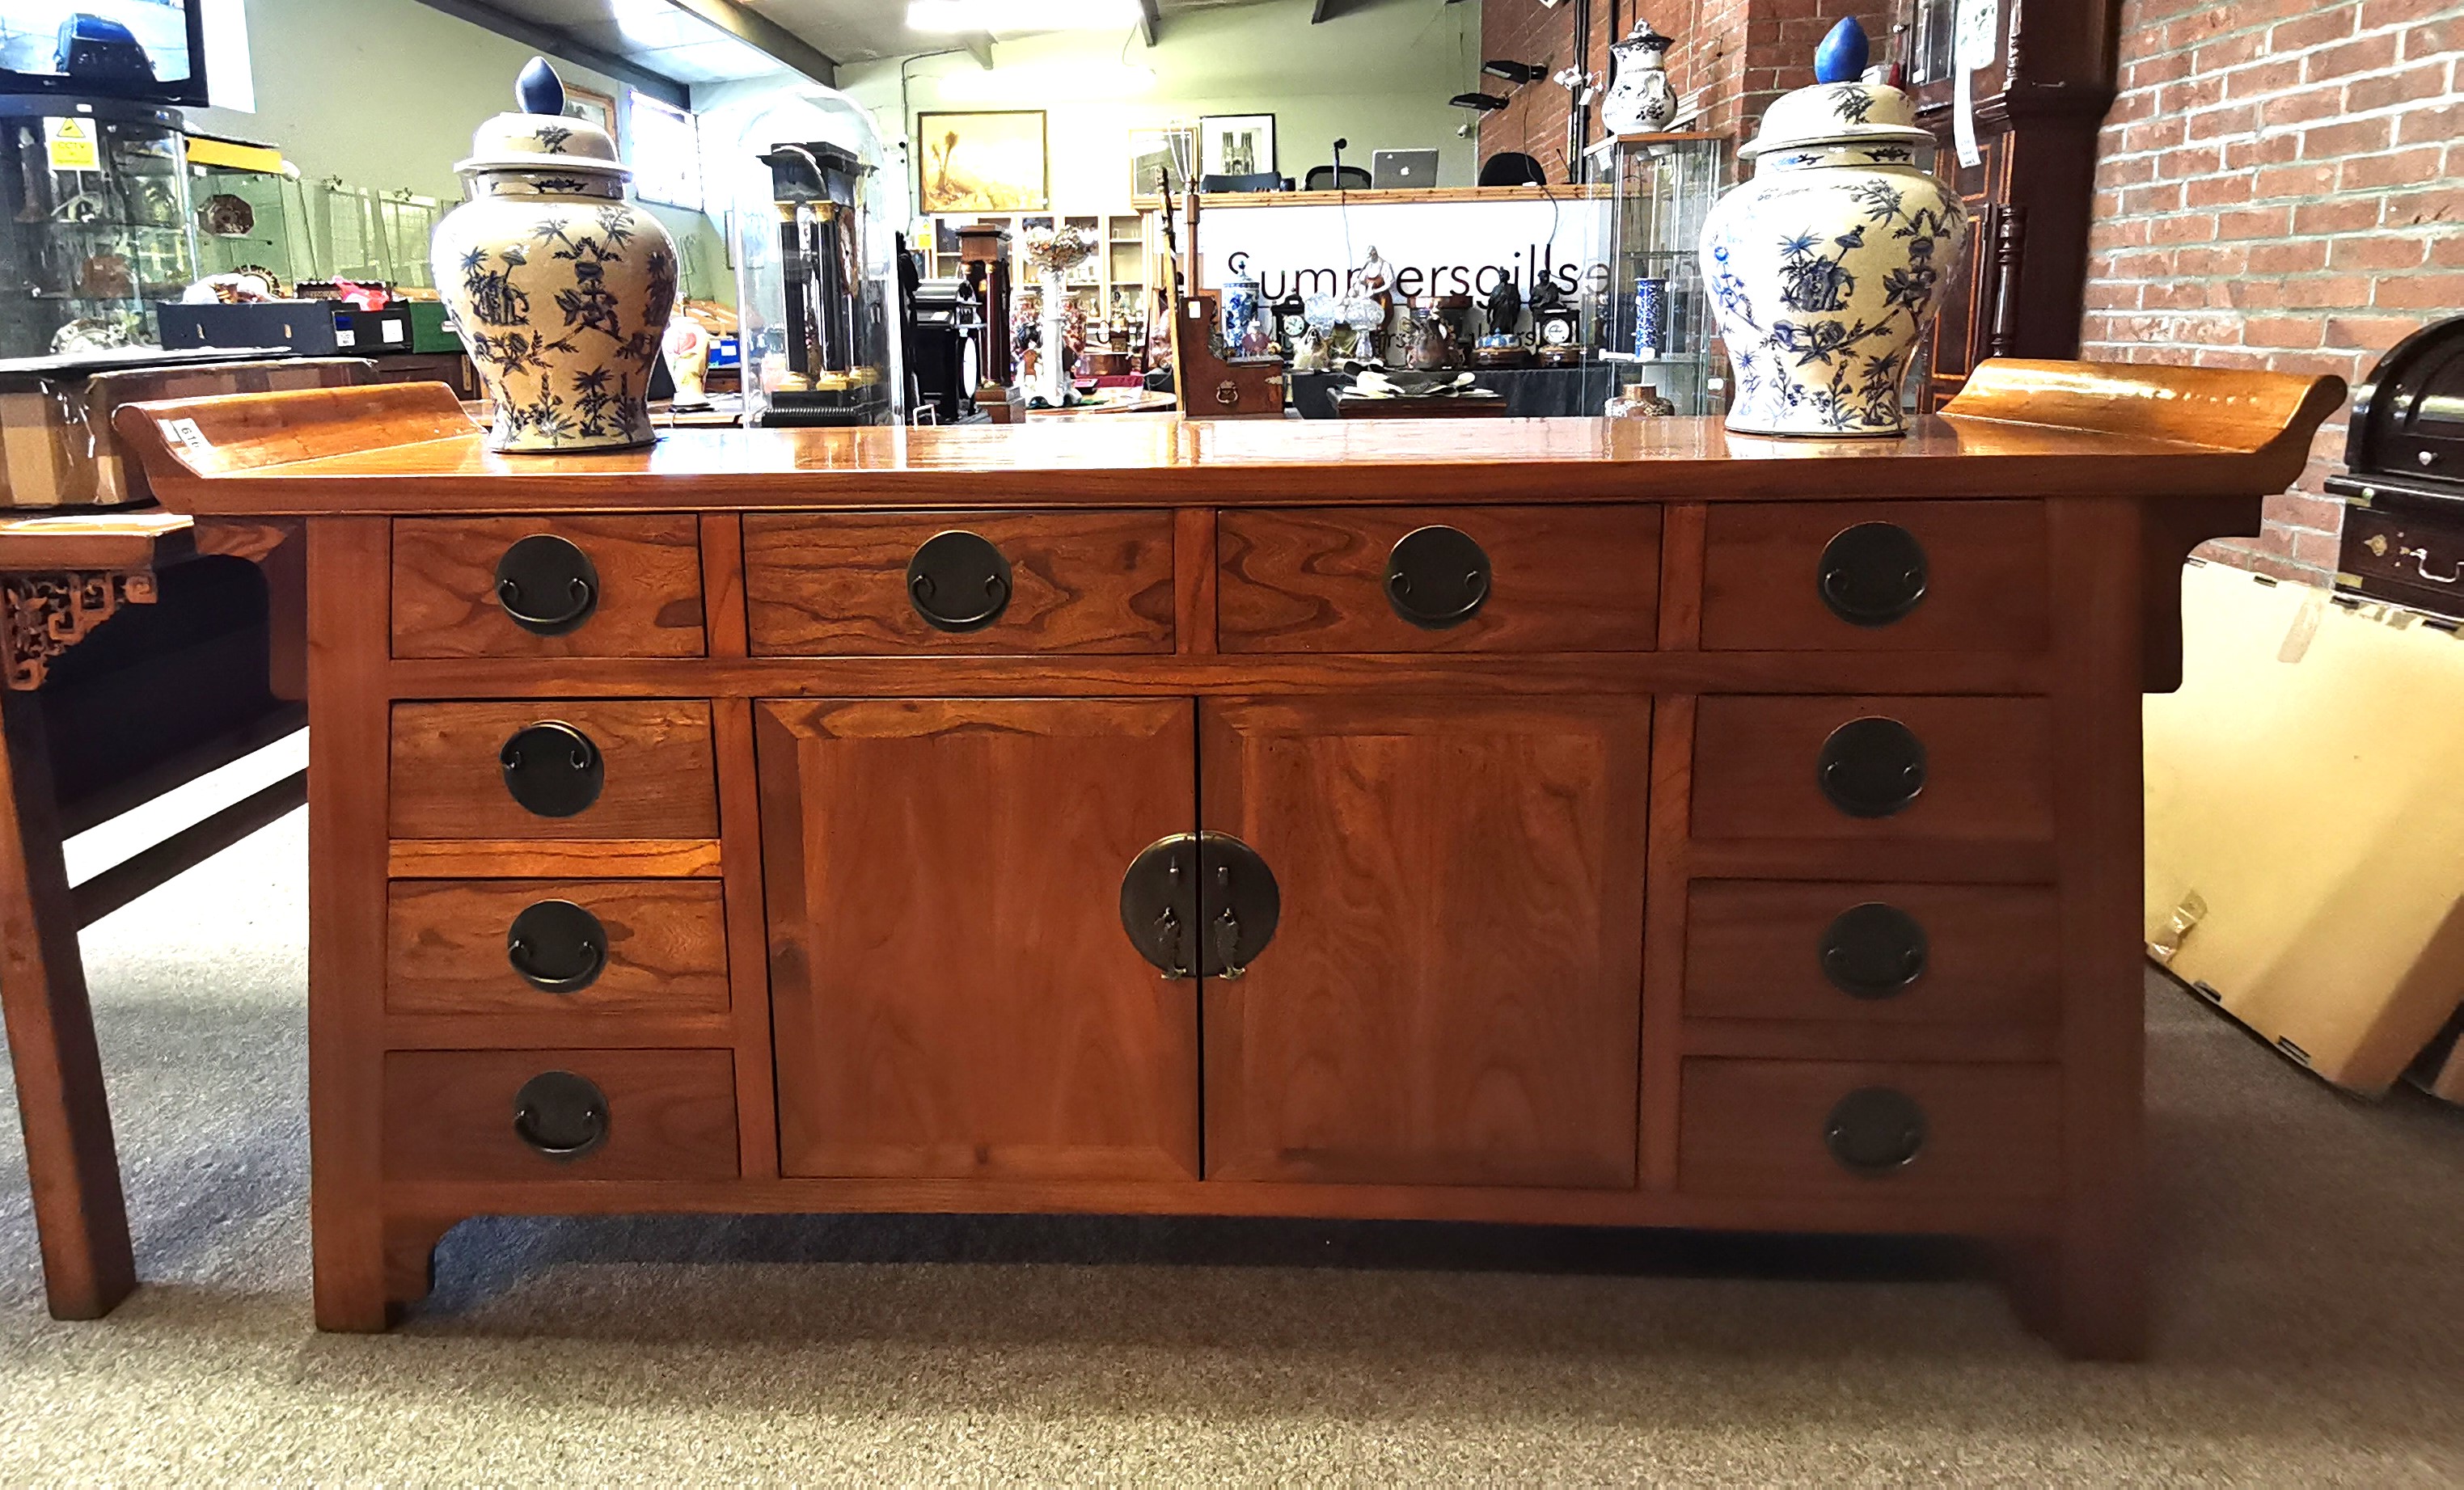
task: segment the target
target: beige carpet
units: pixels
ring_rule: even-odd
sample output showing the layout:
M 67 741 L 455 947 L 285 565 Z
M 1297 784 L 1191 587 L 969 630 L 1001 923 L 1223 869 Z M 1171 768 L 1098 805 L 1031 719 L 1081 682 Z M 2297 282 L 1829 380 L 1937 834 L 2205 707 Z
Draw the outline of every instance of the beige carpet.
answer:
M 93 929 L 86 939 L 146 1286 L 106 1323 L 61 1326 L 44 1316 L 11 1095 L 0 1144 L 0 1481 L 322 1480 L 439 1482 L 1104 1480 L 2450 1484 L 2464 1480 L 2464 1115 L 2410 1094 L 2374 1107 L 2339 1099 L 2168 986 L 2150 989 L 2161 1320 L 2155 1361 L 2137 1369 L 2068 1365 L 2014 1325 L 1999 1295 L 1944 1249 L 1459 1228 L 1016 1219 L 470 1223 L 447 1240 L 438 1299 L 390 1337 L 320 1337 L 308 1322 L 300 817 L 296 816 Z

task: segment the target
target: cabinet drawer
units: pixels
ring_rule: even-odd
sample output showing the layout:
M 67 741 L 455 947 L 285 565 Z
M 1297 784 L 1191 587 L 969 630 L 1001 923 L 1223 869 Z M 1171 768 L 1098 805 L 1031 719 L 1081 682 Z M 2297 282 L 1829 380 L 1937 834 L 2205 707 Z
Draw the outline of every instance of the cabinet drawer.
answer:
M 1704 698 L 1699 705 L 1694 756 L 1693 836 L 1698 839 L 1941 839 L 2041 842 L 2053 837 L 2051 709 L 2043 698 L 1909 697 L 1828 698 L 1735 696 Z
M 386 1178 L 429 1180 L 666 1179 L 734 1177 L 739 1171 L 732 1051 L 542 1050 L 539 1051 L 395 1052 L 385 1056 L 383 1083 L 384 1167 Z
M 1966 1023 L 2045 1023 L 2055 1019 L 2058 998 L 2057 902 L 2047 887 L 1699 881 L 1690 886 L 1684 981 L 1686 1014 L 1703 1018 Z
M 397 704 L 391 714 L 389 822 L 394 839 L 692 839 L 716 836 L 716 813 L 709 705 L 703 702 L 539 700 L 505 702 Z
M 1705 649 L 1992 651 L 2034 652 L 2046 647 L 2050 581 L 2042 504 L 2014 501 L 1711 504 L 1706 511 L 1702 637 Z
M 892 655 L 915 653 L 1167 653 L 1174 648 L 1173 518 L 1166 511 L 1014 514 L 945 513 L 751 515 L 743 522 L 751 650 L 757 655 Z
M 388 886 L 386 1009 L 397 1014 L 497 1015 L 685 1014 L 723 1012 L 730 1006 L 721 887 L 711 880 L 627 881 L 400 881 Z
M 392 524 L 392 650 L 406 658 L 517 657 L 683 657 L 703 655 L 705 644 L 697 518 L 690 515 L 607 517 L 408 518 Z
M 2059 1173 L 2058 1074 L 2053 1067 L 1694 1059 L 1683 1063 L 1681 1111 L 1680 1186 L 1691 1194 L 1807 1196 L 1910 1195 L 2031 1197 L 2054 1194 Z
M 1527 507 L 1225 511 L 1218 524 L 1220 646 L 1224 652 L 1621 651 L 1652 649 L 1656 638 L 1661 517 L 1658 507 Z

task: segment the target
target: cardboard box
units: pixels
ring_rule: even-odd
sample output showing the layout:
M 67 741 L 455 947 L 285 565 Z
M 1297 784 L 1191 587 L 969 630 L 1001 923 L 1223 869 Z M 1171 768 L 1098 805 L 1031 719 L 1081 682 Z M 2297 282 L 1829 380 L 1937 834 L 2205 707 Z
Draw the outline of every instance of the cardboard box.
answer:
M 2326 591 L 2263 581 L 2242 571 L 2196 562 L 2185 574 L 2186 687 L 2146 700 L 2146 933 L 2151 955 L 2299 1063 L 2354 1093 L 2384 1094 L 2464 1000 L 2464 784 L 2455 743 L 2464 737 L 2464 640 L 2398 606 L 2336 604 Z
M 153 500 L 140 464 L 124 459 L 110 419 L 121 403 L 348 385 L 371 382 L 371 363 L 356 359 L 227 360 L 180 365 L 80 370 L 57 359 L 50 372 L 0 372 L 0 504 L 13 509 L 132 505 Z

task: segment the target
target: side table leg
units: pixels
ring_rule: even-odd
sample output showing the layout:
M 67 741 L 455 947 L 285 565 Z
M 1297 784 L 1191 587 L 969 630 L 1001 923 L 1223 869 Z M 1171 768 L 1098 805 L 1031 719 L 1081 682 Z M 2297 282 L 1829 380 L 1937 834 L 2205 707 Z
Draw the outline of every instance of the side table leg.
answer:
M 0 687 L 0 1001 L 12 1063 L 51 1314 L 61 1320 L 99 1319 L 135 1289 L 136 1274 L 121 1178 L 79 947 L 77 918 L 65 870 L 53 777 L 39 707 L 33 693 Z

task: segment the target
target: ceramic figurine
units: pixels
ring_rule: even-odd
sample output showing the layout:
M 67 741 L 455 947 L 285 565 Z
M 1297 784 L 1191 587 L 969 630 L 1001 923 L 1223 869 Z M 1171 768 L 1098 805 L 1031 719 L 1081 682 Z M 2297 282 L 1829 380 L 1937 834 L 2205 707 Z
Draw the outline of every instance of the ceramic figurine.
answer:
M 1905 433 L 1900 394 L 1914 349 L 1957 274 L 1969 240 L 1969 220 L 1956 195 L 1914 161 L 1932 137 L 1915 124 L 1910 99 L 1896 88 L 1859 81 L 1867 51 L 1860 26 L 1844 19 L 1822 47 L 1815 85 L 1790 93 L 1771 105 L 1757 138 L 1738 153 L 1756 162 L 1756 176 L 1721 198 L 1706 219 L 1698 256 L 1736 378 L 1727 427 L 1742 433 L 1827 436 L 1891 436 Z
M 663 338 L 663 350 L 674 390 L 672 405 L 676 409 L 698 409 L 710 406 L 705 384 L 711 340 L 706 329 L 690 316 L 674 316 Z
M 1679 101 L 1665 69 L 1665 58 L 1674 39 L 1658 33 L 1647 20 L 1638 17 L 1633 33 L 1610 48 L 1613 60 L 1612 82 L 1601 103 L 1601 123 L 1613 135 L 1651 134 L 1665 130 L 1678 111 Z
M 676 297 L 678 259 L 671 236 L 655 218 L 626 200 L 627 169 L 606 132 L 580 119 L 563 117 L 563 85 L 544 59 L 533 58 L 516 89 L 522 112 L 495 116 L 476 131 L 472 157 L 457 164 L 467 199 L 437 225 L 431 246 L 438 293 L 496 409 L 487 447 L 504 452 L 553 452 L 633 448 L 655 440 L 647 405 L 649 383 Z

